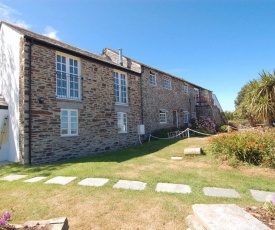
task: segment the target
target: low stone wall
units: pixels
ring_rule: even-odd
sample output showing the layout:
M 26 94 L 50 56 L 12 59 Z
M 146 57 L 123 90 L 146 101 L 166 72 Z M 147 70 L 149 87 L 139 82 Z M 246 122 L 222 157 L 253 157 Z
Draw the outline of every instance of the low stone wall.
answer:
M 68 221 L 66 217 L 62 217 L 60 218 L 56 218 L 47 220 L 29 221 L 25 223 L 22 225 L 18 225 L 12 224 L 16 227 L 14 228 L 19 230 L 22 229 L 28 230 L 26 229 L 38 229 L 57 230 L 68 230 L 69 228 L 69 226 Z

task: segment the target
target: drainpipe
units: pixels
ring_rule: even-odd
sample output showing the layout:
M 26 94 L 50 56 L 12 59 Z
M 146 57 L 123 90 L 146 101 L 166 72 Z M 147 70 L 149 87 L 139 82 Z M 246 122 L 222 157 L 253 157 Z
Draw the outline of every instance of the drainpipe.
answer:
M 33 39 L 32 39 L 29 46 L 29 53 L 28 57 L 29 59 L 29 69 L 28 73 L 29 79 L 29 165 L 31 165 L 32 164 L 31 159 L 32 147 L 31 142 L 32 144 L 32 131 L 31 127 L 32 117 L 32 51 Z
M 145 124 L 143 122 L 143 93 L 142 80 L 142 76 L 144 72 L 144 68 L 142 67 L 141 66 L 141 70 L 140 83 L 140 95 L 141 99 L 140 97 L 141 111 L 141 124 Z

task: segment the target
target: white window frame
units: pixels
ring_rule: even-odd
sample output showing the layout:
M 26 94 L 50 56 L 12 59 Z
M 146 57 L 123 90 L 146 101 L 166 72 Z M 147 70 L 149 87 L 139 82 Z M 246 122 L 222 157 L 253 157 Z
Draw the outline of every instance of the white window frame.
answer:
M 188 111 L 184 111 L 183 116 L 183 120 L 184 124 L 188 124 L 189 122 L 189 115 L 190 115 Z
M 172 89 L 171 79 L 165 78 L 163 80 L 163 87 L 167 89 L 171 89 L 170 90 Z
M 115 100 L 115 104 L 122 105 L 128 105 L 128 83 L 127 74 L 123 72 L 115 70 L 114 73 L 114 88 Z M 123 80 L 123 75 L 126 78 L 124 79 Z
M 128 133 L 128 120 L 127 113 L 121 112 L 117 112 L 117 116 L 118 124 L 117 122 L 118 128 L 118 133 Z
M 60 133 L 62 137 L 71 136 L 78 136 L 79 132 L 78 130 L 79 130 L 78 112 L 78 110 L 76 109 L 61 109 L 60 114 Z M 62 114 L 63 112 L 67 112 L 67 120 Z M 76 132 L 74 133 L 72 133 L 73 129 L 73 124 L 75 124 L 76 128 L 75 127 Z M 62 130 L 65 129 L 67 130 L 67 132 L 66 134 L 62 133 Z M 74 113 L 76 113 L 76 115 L 71 115 Z M 62 128 L 65 127 L 67 128 Z M 73 119 L 74 118 L 76 119 Z
M 150 80 L 150 84 L 153 85 L 157 85 L 156 74 L 155 73 L 150 71 L 150 77 L 149 75 Z
M 167 122 L 167 111 L 163 110 L 160 110 L 159 113 L 159 117 L 161 125 L 162 124 L 166 124 Z
M 56 97 L 60 99 L 79 100 L 77 101 L 81 100 L 81 66 L 80 59 L 76 57 L 64 53 L 58 52 L 56 52 L 56 62 L 55 60 L 56 66 Z M 61 60 L 61 62 L 58 62 L 58 56 L 60 56 Z M 73 65 L 69 65 L 71 60 L 73 61 Z M 74 86 L 76 83 L 76 87 L 72 87 L 72 83 Z M 65 57 L 65 63 L 62 62 Z M 75 62 L 77 62 L 77 66 L 75 66 Z M 75 94 L 79 94 L 77 96 L 73 95 Z M 62 92 L 63 89 L 66 92 Z
M 184 94 L 188 94 L 189 92 L 189 86 L 185 84 L 184 83 L 183 88 Z

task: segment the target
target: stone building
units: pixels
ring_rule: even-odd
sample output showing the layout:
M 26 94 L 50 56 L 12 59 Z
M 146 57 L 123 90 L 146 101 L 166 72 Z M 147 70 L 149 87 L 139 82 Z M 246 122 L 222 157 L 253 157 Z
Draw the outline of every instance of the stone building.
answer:
M 184 79 L 176 77 L 170 74 L 139 62 L 122 55 L 122 60 L 119 59 L 120 53 L 109 48 L 105 48 L 102 53 L 102 56 L 109 60 L 113 61 L 133 70 L 136 69 L 141 69 L 141 87 L 142 96 L 141 100 L 142 110 L 142 122 L 145 126 L 146 133 L 149 134 L 158 129 L 174 127 L 181 128 L 185 128 L 189 126 L 192 118 L 196 118 L 200 116 L 210 117 L 217 125 L 221 125 L 225 123 L 225 119 L 222 113 L 222 110 L 215 95 L 211 91 L 194 84 Z
M 1 49 L 0 58 L 0 93 L 7 106 L 5 115 L 1 115 L 0 128 L 3 122 L 1 116 L 6 118 L 8 140 L 5 144 L 5 148 L 0 149 L 0 156 L 6 156 L 6 160 L 37 165 L 103 152 L 137 144 L 139 140 L 139 131 L 144 123 L 146 134 L 163 127 L 178 127 L 187 126 L 191 118 L 205 113 L 209 116 L 219 116 L 219 112 L 213 113 L 214 103 L 212 97 L 212 92 L 187 81 L 128 58 L 110 49 L 105 49 L 102 54 L 98 55 L 2 21 L 0 27 L 0 45 Z
M 18 161 L 24 164 L 42 164 L 120 148 L 138 143 L 137 125 L 141 124 L 140 83 L 140 71 L 129 69 L 91 53 L 50 38 L 10 24 L 5 22 L 1 22 L 0 36 L 1 58 L 1 66 L 0 91 L 8 105 L 9 115 L 9 150 L 7 161 Z

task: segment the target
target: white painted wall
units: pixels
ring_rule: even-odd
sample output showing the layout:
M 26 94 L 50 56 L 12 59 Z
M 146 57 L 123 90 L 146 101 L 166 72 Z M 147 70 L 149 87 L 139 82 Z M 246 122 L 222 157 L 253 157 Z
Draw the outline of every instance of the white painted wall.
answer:
M 15 162 L 19 162 L 19 61 L 20 39 L 21 35 L 2 23 L 0 30 L 0 92 L 4 97 L 8 105 L 9 125 L 8 124 L 9 130 L 8 132 L 9 136 L 9 143 L 7 153 L 7 160 Z
M 9 138 L 7 137 L 8 133 L 8 124 L 5 130 L 5 133 L 1 133 L 4 122 L 5 117 L 8 116 L 8 110 L 0 109 L 0 157 L 0 161 L 4 161 L 8 160 L 9 146 Z M 1 137 L 2 135 L 5 137 Z

